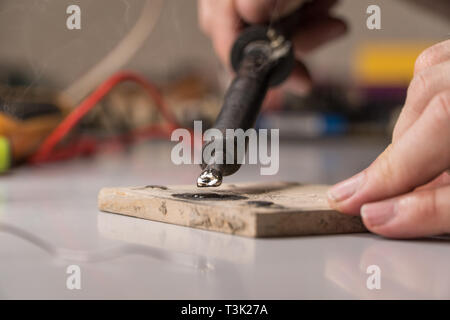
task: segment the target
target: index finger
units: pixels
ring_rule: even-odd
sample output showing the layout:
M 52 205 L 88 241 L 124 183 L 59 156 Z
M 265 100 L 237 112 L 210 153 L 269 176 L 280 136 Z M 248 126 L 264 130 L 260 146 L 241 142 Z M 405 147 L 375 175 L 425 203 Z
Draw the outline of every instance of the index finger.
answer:
M 450 60 L 450 40 L 446 40 L 431 47 L 422 52 L 417 59 L 415 66 L 414 77 L 408 89 L 407 98 L 394 130 L 393 141 L 397 140 L 420 116 L 428 102 L 434 94 L 441 90 L 450 86 L 450 78 L 447 71 L 450 70 L 450 64 L 445 62 Z
M 268 21 L 288 14 L 295 10 L 307 0 L 235 0 L 235 6 L 238 13 L 246 22 L 251 23 L 263 23 Z
M 230 67 L 229 54 L 230 50 L 242 26 L 240 18 L 237 13 L 235 7 L 234 0 L 198 0 L 198 8 L 199 22 L 201 27 L 206 34 L 210 36 L 215 50 L 224 65 Z

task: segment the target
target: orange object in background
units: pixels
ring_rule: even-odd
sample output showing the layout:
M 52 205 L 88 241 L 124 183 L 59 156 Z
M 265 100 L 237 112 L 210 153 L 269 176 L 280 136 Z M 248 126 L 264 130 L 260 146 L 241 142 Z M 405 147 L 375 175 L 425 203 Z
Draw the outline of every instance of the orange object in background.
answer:
M 58 124 L 62 119 L 61 115 L 53 115 L 39 116 L 35 118 L 23 120 L 19 119 L 3 114 L 0 114 L 0 135 L 8 139 L 11 146 L 11 155 L 15 162 L 19 162 L 33 153 L 38 147 L 43 140 Z
M 15 163 L 19 163 L 23 161 L 35 152 L 46 136 L 60 123 L 64 116 L 65 112 L 59 106 L 59 102 L 57 96 L 49 92 L 38 90 L 19 88 L 8 88 L 0 88 L 1 97 L 0 112 L 0 135 L 4 145 L 8 144 L 3 149 L 8 148 L 8 152 L 1 152 L 0 157 L 8 157 L 11 159 L 0 159 L 2 163 L 10 164 L 1 171 L 7 170 L 9 166 Z

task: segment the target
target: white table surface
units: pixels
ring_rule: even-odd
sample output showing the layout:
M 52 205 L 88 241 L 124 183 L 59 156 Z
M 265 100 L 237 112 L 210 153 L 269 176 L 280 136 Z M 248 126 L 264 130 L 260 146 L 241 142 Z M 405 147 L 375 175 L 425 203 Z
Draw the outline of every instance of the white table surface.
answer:
M 0 177 L 0 299 L 30 298 L 93 299 L 97 298 L 152 299 L 313 299 L 450 298 L 450 244 L 448 240 L 433 239 L 405 241 L 389 240 L 370 234 L 252 239 L 154 222 L 123 216 L 99 212 L 96 205 L 97 190 L 105 186 L 189 184 L 194 182 L 200 170 L 197 166 L 175 166 L 170 161 L 170 143 L 153 142 L 134 147 L 127 153 L 112 153 L 99 155 L 94 158 L 17 169 L 7 175 Z M 282 180 L 321 183 L 333 183 L 362 169 L 372 161 L 385 145 L 384 141 L 367 141 L 336 140 L 325 142 L 282 143 L 281 148 L 281 164 L 279 175 L 260 177 L 258 166 L 246 166 L 226 181 L 232 182 L 258 180 Z M 81 268 L 81 290 L 69 290 L 66 286 L 66 268 L 74 263 Z M 381 290 L 368 290 L 366 268 L 370 265 L 378 265 L 381 270 Z

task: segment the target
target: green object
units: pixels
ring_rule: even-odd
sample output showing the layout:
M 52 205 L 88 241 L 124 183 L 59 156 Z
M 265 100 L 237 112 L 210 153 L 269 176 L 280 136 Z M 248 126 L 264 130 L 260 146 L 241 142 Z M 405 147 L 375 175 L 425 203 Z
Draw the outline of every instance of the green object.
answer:
M 0 173 L 2 173 L 6 171 L 10 168 L 11 162 L 11 150 L 9 141 L 7 138 L 0 136 Z

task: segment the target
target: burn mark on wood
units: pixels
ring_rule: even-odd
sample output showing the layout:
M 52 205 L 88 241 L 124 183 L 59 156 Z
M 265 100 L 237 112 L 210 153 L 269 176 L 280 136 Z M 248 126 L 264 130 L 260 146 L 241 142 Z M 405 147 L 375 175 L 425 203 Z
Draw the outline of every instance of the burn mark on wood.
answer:
M 285 207 L 274 203 L 271 201 L 264 201 L 256 200 L 254 201 L 247 201 L 246 203 L 251 206 L 258 207 L 275 208 L 285 208 Z
M 159 210 L 163 215 L 167 215 L 167 211 L 166 202 L 163 201 L 161 204 L 160 208 L 159 206 Z
M 139 190 L 150 189 L 148 188 L 152 189 L 156 189 L 167 190 L 169 189 L 165 186 L 157 185 L 145 185 L 147 186 L 139 187 L 131 188 L 134 190 Z
M 228 193 L 215 193 L 212 192 L 208 193 L 184 193 L 172 194 L 173 197 L 182 199 L 186 200 L 207 201 L 221 201 L 225 200 L 228 201 L 243 200 L 248 199 L 247 197 L 240 195 Z

